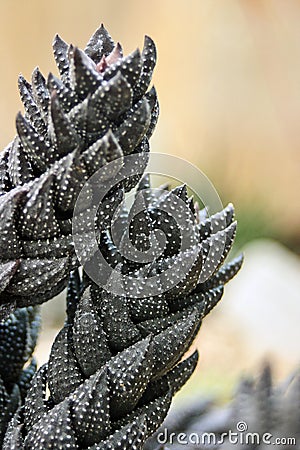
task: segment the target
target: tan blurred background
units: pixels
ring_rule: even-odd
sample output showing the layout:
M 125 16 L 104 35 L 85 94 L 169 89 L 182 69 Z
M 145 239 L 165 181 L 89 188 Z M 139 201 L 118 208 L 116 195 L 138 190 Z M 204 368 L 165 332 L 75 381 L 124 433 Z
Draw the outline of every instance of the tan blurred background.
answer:
M 161 115 L 152 143 L 152 150 L 166 152 L 184 157 L 199 166 L 215 184 L 224 203 L 229 200 L 235 202 L 239 224 L 238 242 L 249 256 L 242 273 L 232 284 L 222 306 L 208 320 L 200 337 L 203 373 L 197 380 L 203 386 L 220 383 L 220 372 L 229 385 L 240 371 L 253 367 L 266 355 L 273 359 L 279 375 L 284 375 L 300 358 L 298 353 L 299 333 L 288 333 L 296 327 L 300 316 L 300 304 L 297 283 L 299 272 L 300 232 L 299 170 L 300 166 L 300 0 L 187 0 L 160 0 L 144 1 L 88 0 L 42 1 L 0 0 L 0 100 L 0 143 L 2 148 L 14 137 L 14 120 L 16 113 L 21 107 L 16 86 L 19 72 L 28 78 L 36 65 L 46 74 L 55 69 L 51 48 L 52 37 L 57 32 L 67 41 L 83 47 L 92 33 L 102 21 L 115 39 L 121 41 L 127 53 L 142 45 L 144 34 L 148 34 L 157 42 L 158 62 L 154 78 L 161 105 Z M 271 241 L 251 244 L 253 238 L 275 238 L 277 242 Z M 261 333 L 255 327 L 257 317 L 262 317 Z M 39 358 L 46 359 L 46 349 L 41 349 Z M 243 306 L 236 313 L 233 303 Z M 293 339 L 292 355 L 287 354 Z M 282 316 L 287 320 L 282 328 Z M 283 343 L 279 352 L 278 344 Z

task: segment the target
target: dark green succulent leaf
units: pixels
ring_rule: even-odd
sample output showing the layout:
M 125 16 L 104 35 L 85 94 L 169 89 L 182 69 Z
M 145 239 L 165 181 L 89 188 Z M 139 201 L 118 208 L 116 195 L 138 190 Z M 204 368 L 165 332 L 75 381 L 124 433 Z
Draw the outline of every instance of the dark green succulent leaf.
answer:
M 119 71 L 124 77 L 133 89 L 136 84 L 137 84 L 140 76 L 142 64 L 141 61 L 141 55 L 138 49 L 129 55 L 123 58 L 118 59 L 116 63 L 109 65 L 103 73 L 103 78 L 107 81 L 114 77 Z
M 178 311 L 167 315 L 167 316 L 146 320 L 141 322 L 137 324 L 137 328 L 140 330 L 143 337 L 147 336 L 150 334 L 156 335 L 162 331 L 169 327 L 175 322 L 181 319 L 187 318 L 191 312 L 195 310 L 194 304 L 184 309 Z
M 31 181 L 34 177 L 33 171 L 28 155 L 24 152 L 19 138 L 17 136 L 13 142 L 11 146 L 11 150 L 9 154 L 7 168 L 10 174 L 11 181 L 15 185 L 19 185 L 24 184 Z
M 3 408 L 0 412 L 0 442 L 2 443 L 7 427 L 15 412 L 19 408 L 21 404 L 21 400 L 19 388 L 17 384 L 15 384 L 12 389 L 12 390 L 9 395 L 9 399 L 8 400 Z
M 139 402 L 139 405 L 147 404 L 154 400 L 155 398 L 164 396 L 171 389 L 173 395 L 180 390 L 182 386 L 186 383 L 195 370 L 198 360 L 198 353 L 196 350 L 192 355 L 177 365 L 172 370 L 162 377 L 150 382 L 147 387 L 144 393 Z
M 78 268 L 70 273 L 70 275 L 67 290 L 66 300 L 67 324 L 71 326 L 74 322 L 75 314 L 79 301 L 82 291 L 82 285 L 80 276 Z
M 12 185 L 10 179 L 11 175 L 9 173 L 8 169 L 10 157 L 10 151 L 11 153 L 13 147 L 13 143 L 7 146 L 1 153 L 0 151 L 0 195 L 1 195 L 8 191 L 12 188 Z M 14 176 L 13 173 L 12 176 Z M 13 171 L 15 170 L 14 168 Z
M 118 248 L 114 243 L 110 235 L 108 230 L 101 232 L 98 238 L 98 245 L 100 246 L 102 255 L 108 263 L 111 268 L 115 268 L 118 264 L 124 263 L 124 259 L 121 254 Z M 116 237 L 115 223 L 114 226 L 114 242 Z
M 195 288 L 202 270 L 202 254 L 200 246 L 193 246 L 193 247 L 177 254 L 171 257 L 159 260 L 152 265 L 150 273 L 150 276 L 158 275 L 161 280 L 161 288 L 162 294 L 166 299 L 170 300 L 179 296 L 185 297 L 187 295 Z
M 57 34 L 56 33 L 53 43 L 53 48 L 55 60 L 61 76 L 64 81 L 68 79 L 69 63 L 68 59 L 68 55 L 69 45 Z
M 114 134 L 123 150 L 124 154 L 127 155 L 133 152 L 133 151 L 140 143 L 145 134 L 146 133 L 150 123 L 150 114 L 151 114 L 148 102 L 145 98 L 138 103 L 130 110 L 125 119 L 117 128 L 113 129 Z
M 75 354 L 81 369 L 85 376 L 90 376 L 103 365 L 112 356 L 108 342 L 109 337 L 105 331 L 99 316 L 94 308 L 90 295 L 90 287 L 83 294 L 78 302 L 78 305 L 74 316 L 73 335 L 73 342 Z M 89 352 L 85 351 L 89 347 Z M 90 357 L 92 353 L 93 358 Z
M 223 265 L 213 276 L 203 283 L 199 283 L 196 289 L 198 293 L 199 292 L 204 292 L 208 290 L 225 284 L 233 278 L 241 268 L 244 258 L 242 254 L 237 257 L 228 263 Z
M 45 289 L 44 293 L 48 293 L 47 286 L 49 285 L 56 286 L 59 282 L 63 281 L 68 274 L 72 266 L 68 257 L 62 257 L 64 258 L 50 259 L 21 259 L 20 264 L 13 278 L 5 291 L 9 294 L 17 296 L 22 288 L 23 297 L 28 297 L 42 291 L 41 290 L 41 284 Z M 22 307 L 22 296 L 17 303 Z M 39 304 L 40 298 L 36 298 L 36 304 Z M 31 304 L 35 304 L 34 299 L 31 298 Z
M 203 256 L 203 266 L 202 271 L 199 278 L 199 282 L 202 283 L 204 282 L 217 271 L 224 261 L 232 247 L 234 240 L 236 232 L 236 222 L 233 222 L 227 227 L 223 230 L 217 232 L 201 243 L 201 247 Z
M 113 450 L 119 448 L 123 450 L 129 450 L 142 448 L 142 445 L 146 438 L 146 433 L 147 431 L 145 418 L 141 417 L 131 423 L 128 424 L 119 430 L 116 431 L 105 440 L 88 448 L 88 450 Z
M 153 348 L 150 338 L 144 339 L 120 353 L 108 363 L 108 374 L 111 393 L 110 404 L 111 409 L 110 413 L 112 420 L 116 420 L 124 416 L 133 410 L 141 397 L 153 373 L 153 365 L 154 361 Z
M 87 140 L 90 146 L 87 135 L 88 117 L 88 109 L 89 97 L 86 97 L 82 102 L 77 104 L 72 108 L 68 114 L 69 119 L 72 123 L 74 127 L 76 132 L 81 139 L 81 142 L 86 142 Z M 93 142 L 97 139 L 93 136 Z M 108 126 L 107 122 L 105 126 Z
M 43 136 L 45 136 L 47 132 L 46 124 L 43 118 L 40 110 L 34 98 L 32 87 L 30 83 L 26 81 L 24 77 L 20 74 L 18 81 L 18 85 L 21 98 L 23 104 L 25 109 L 25 116 L 31 123 L 35 130 Z
M 155 44 L 149 36 L 145 36 L 143 49 L 141 57 L 142 59 L 142 67 L 140 77 L 136 87 L 135 88 L 135 98 L 140 99 L 144 95 L 148 88 L 151 80 L 157 57 Z
M 149 155 L 150 147 L 149 142 L 146 135 L 137 146 L 134 151 L 133 155 L 138 155 L 137 162 L 139 166 L 138 174 L 136 173 L 136 169 L 129 159 L 129 162 L 126 158 L 124 166 L 126 171 L 127 177 L 121 184 L 124 188 L 126 193 L 133 189 L 140 180 L 142 175 L 146 169 L 149 159 Z
M 24 450 L 24 444 L 22 435 L 23 427 L 21 416 L 21 408 L 14 415 L 8 425 L 3 444 L 2 449 L 5 450 Z
M 127 298 L 109 294 L 104 291 L 103 293 L 100 307 L 103 326 L 110 346 L 115 351 L 120 351 L 138 341 L 141 337 L 140 333 L 133 322 L 130 317 L 130 311 L 126 299 Z
M 75 390 L 83 381 L 83 377 L 80 368 L 71 348 L 72 342 L 70 337 L 71 329 L 69 326 L 65 326 L 58 334 L 52 347 L 48 365 L 48 383 L 51 396 L 55 403 L 59 403 L 67 396 Z
M 58 258 L 63 257 L 66 255 L 73 255 L 74 251 L 72 236 L 69 234 L 65 236 L 55 237 L 51 239 L 47 239 L 47 247 L 45 247 L 45 242 L 40 240 L 36 241 L 30 240 L 23 241 L 23 252 L 25 258 L 35 258 L 56 257 Z
M 50 147 L 43 137 L 41 137 L 29 122 L 23 117 L 21 113 L 18 113 L 16 120 L 16 126 L 19 137 L 24 151 L 27 155 L 30 162 L 38 171 L 43 172 L 47 169 L 47 163 L 49 163 L 48 155 L 50 154 Z
M 33 426 L 25 438 L 25 448 L 29 448 L 33 450 L 40 450 L 43 448 L 59 448 L 64 449 L 71 448 L 75 450 L 81 448 L 77 445 L 74 431 L 72 427 L 71 415 L 69 402 L 65 401 L 60 404 L 55 406 L 48 414 L 47 416 L 42 416 L 40 420 L 36 423 Z
M 16 188 L 8 193 L 1 196 L 0 199 L 0 250 L 1 254 L 6 256 L 5 260 L 6 259 L 16 259 L 20 256 L 21 252 L 21 246 L 20 239 L 17 232 L 16 225 L 16 214 L 18 210 L 18 207 L 24 198 L 27 191 L 25 188 L 19 187 L 21 188 Z
M 75 92 L 66 86 L 61 80 L 56 77 L 51 73 L 48 76 L 47 85 L 50 94 L 53 95 L 53 94 L 57 95 L 58 100 L 64 109 L 65 113 L 69 113 L 71 109 L 79 103 L 79 99 Z
M 36 344 L 37 336 L 40 326 L 40 319 L 39 312 L 37 308 L 32 307 L 28 309 L 24 308 L 18 309 L 5 320 L 0 323 L 0 375 L 7 388 L 15 383 L 19 383 L 22 379 L 25 381 L 27 376 L 26 369 L 22 372 L 24 364 L 28 361 L 32 354 Z M 34 364 L 28 366 L 28 371 L 33 372 L 34 368 Z
M 153 87 L 145 96 L 149 102 L 151 110 L 151 114 L 150 123 L 147 131 L 146 136 L 149 140 L 152 135 L 156 126 L 158 120 L 159 114 L 160 109 L 155 88 Z M 155 103 L 154 101 L 155 98 Z
M 55 182 L 56 187 L 55 200 L 55 204 L 58 210 L 62 213 L 73 211 L 78 195 L 88 178 L 88 175 L 84 165 L 80 159 L 80 154 L 79 150 L 76 150 L 64 157 L 56 171 Z
M 234 219 L 234 206 L 230 203 L 221 211 L 211 216 L 200 222 L 199 226 L 199 230 L 200 236 L 201 241 L 206 240 L 213 234 L 223 230 L 231 225 Z
M 20 295 L 12 294 L 5 290 L 5 295 L 0 296 L 0 301 L 3 301 L 4 298 L 6 298 L 7 302 L 15 302 L 15 305 L 19 307 L 25 307 L 29 305 L 38 305 L 51 299 L 57 295 L 61 292 L 67 287 L 69 276 L 69 271 L 74 270 L 78 264 L 74 263 L 74 260 L 68 258 L 64 267 L 63 266 L 64 272 L 59 276 L 57 276 L 57 282 L 52 285 L 49 289 L 44 289 L 44 285 L 42 290 L 38 290 L 38 294 L 34 295 L 34 296 L 29 293 L 28 295 Z
M 146 430 L 145 439 L 153 434 L 163 421 L 167 414 L 170 407 L 172 396 L 170 391 L 163 396 L 159 397 L 147 404 L 136 408 L 133 412 L 129 414 L 124 418 L 117 422 L 116 423 L 117 429 L 133 421 L 141 420 L 141 418 L 145 417 Z
M 132 106 L 132 90 L 130 85 L 122 74 L 119 72 L 104 85 L 100 85 L 96 91 L 91 96 L 89 103 L 89 117 L 91 117 L 91 121 L 95 128 L 88 128 L 92 132 L 101 131 L 96 128 L 96 124 L 103 116 L 111 120 L 116 120 Z
M 8 394 L 5 386 L 3 381 L 1 377 L 0 378 L 0 411 L 2 411 L 5 407 L 5 406 L 9 399 L 9 395 Z
M 50 109 L 51 114 L 49 116 L 50 123 L 49 127 L 49 131 L 51 142 L 54 147 L 53 152 L 56 156 L 56 160 L 60 155 L 62 157 L 76 149 L 79 145 L 79 138 L 75 130 L 73 125 L 68 117 L 59 101 L 58 93 L 54 91 L 51 96 Z
M 97 211 L 96 220 L 97 218 L 97 229 L 99 233 L 100 233 L 109 227 L 113 218 L 115 212 L 123 200 L 124 198 L 124 192 L 123 188 L 115 187 L 108 192 L 102 200 Z M 119 165 L 119 161 L 117 161 L 117 166 Z
M 167 315 L 169 311 L 169 308 L 167 300 L 161 297 L 157 296 L 157 297 L 133 298 L 130 299 L 130 312 L 132 316 L 135 321 L 140 322 L 146 320 L 150 317 L 162 317 Z
M 45 122 L 48 114 L 49 103 L 50 99 L 49 92 L 46 85 L 46 81 L 44 77 L 37 67 L 32 74 L 32 91 L 33 97 L 41 112 Z
M 154 362 L 153 373 L 155 373 L 155 379 L 167 373 L 181 358 L 190 345 L 195 333 L 195 329 L 198 328 L 200 321 L 200 315 L 196 308 L 187 318 L 179 320 L 169 327 L 161 332 L 153 338 L 153 342 Z M 178 342 L 178 336 L 180 336 L 180 342 Z
M 53 202 L 54 190 L 54 174 L 50 172 L 45 172 L 40 178 L 36 180 L 27 194 L 20 215 L 20 234 L 27 240 L 33 240 L 54 238 L 59 235 L 59 225 L 56 219 Z
M 82 449 L 97 442 L 98 442 L 109 434 L 111 429 L 108 378 L 107 370 L 105 369 L 92 376 L 76 390 L 71 398 L 71 413 L 73 427 L 78 437 L 79 443 Z
M 25 399 L 24 414 L 24 422 L 27 432 L 32 428 L 34 424 L 38 422 L 48 411 L 46 404 L 46 390 L 47 374 L 48 368 L 46 364 L 45 364 L 36 372 L 32 380 L 31 386 L 28 390 L 27 398 Z
M 10 281 L 14 275 L 18 267 L 19 263 L 18 259 L 17 261 L 12 261 L 5 263 L 1 263 L 0 266 L 0 292 L 2 292 L 8 285 Z
M 76 93 L 81 100 L 85 99 L 89 95 L 93 93 L 101 84 L 103 79 L 101 75 L 97 72 L 95 63 L 81 50 L 76 47 L 71 51 L 70 66 L 70 78 L 71 84 Z
M 27 359 L 27 334 L 29 325 L 28 320 L 28 315 L 26 309 L 19 309 L 4 322 L 0 323 L 0 373 L 3 380 L 8 385 L 16 383 L 18 380 L 23 366 Z
M 90 39 L 85 49 L 85 53 L 96 63 L 100 62 L 100 61 L 103 56 L 108 56 L 112 52 L 114 47 L 114 43 L 111 37 L 105 28 L 102 23 L 101 25 L 95 32 Z
M 83 162 L 90 176 L 94 174 L 96 170 L 102 170 L 97 178 L 97 182 L 115 177 L 122 166 L 122 160 L 123 152 L 112 132 L 108 131 L 107 133 L 93 144 L 82 153 L 80 158 Z M 115 164 L 107 164 L 117 160 Z

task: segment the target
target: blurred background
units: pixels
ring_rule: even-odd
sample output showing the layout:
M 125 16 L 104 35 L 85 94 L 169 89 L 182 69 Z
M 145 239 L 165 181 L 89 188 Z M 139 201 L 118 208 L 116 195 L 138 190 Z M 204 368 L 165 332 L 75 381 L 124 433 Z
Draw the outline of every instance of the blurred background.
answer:
M 299 257 L 300 249 L 300 128 L 300 2 L 296 0 L 229 0 L 222 2 L 215 0 L 198 1 L 160 0 L 145 1 L 89 0 L 40 1 L 0 0 L 0 56 L 1 60 L 0 83 L 0 144 L 3 149 L 15 135 L 14 117 L 21 106 L 17 89 L 17 78 L 20 72 L 28 79 L 37 64 L 44 74 L 56 70 L 50 44 L 56 32 L 68 41 L 83 48 L 93 32 L 102 21 L 114 39 L 121 42 L 126 53 L 143 46 L 143 35 L 149 34 L 157 44 L 158 61 L 154 79 L 161 105 L 160 119 L 152 141 L 152 151 L 165 152 L 185 158 L 198 166 L 210 179 L 217 189 L 224 204 L 230 200 L 235 204 L 239 226 L 235 252 L 242 250 L 245 254 L 245 263 L 241 272 L 227 289 L 221 305 L 207 318 L 196 342 L 200 352 L 199 369 L 181 395 L 188 395 L 196 390 L 228 396 L 241 372 L 256 372 L 264 359 L 273 362 L 276 378 L 281 379 L 300 363 L 300 297 Z M 52 340 L 64 319 L 63 301 L 60 297 L 43 307 L 44 325 L 38 351 L 39 363 L 46 361 Z

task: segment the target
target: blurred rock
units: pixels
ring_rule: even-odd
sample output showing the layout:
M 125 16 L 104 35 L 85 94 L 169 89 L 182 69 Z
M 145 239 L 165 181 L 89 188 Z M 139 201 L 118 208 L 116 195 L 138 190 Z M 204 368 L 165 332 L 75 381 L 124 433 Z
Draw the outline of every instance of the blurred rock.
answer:
M 285 359 L 290 358 L 298 362 L 300 358 L 300 329 L 299 325 L 300 313 L 300 259 L 292 253 L 276 242 L 261 240 L 248 245 L 245 249 L 245 263 L 242 271 L 236 282 L 229 286 L 227 291 L 228 299 L 221 307 L 223 319 L 238 322 L 243 331 L 241 336 L 254 352 L 263 355 L 267 353 L 277 355 Z

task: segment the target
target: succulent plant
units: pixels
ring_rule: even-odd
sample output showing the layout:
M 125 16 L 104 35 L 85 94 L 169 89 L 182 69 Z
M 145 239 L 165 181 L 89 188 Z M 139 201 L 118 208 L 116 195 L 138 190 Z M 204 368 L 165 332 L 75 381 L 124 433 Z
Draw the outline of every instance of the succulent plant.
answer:
M 115 43 L 102 25 L 90 39 L 84 51 L 65 43 L 59 36 L 55 37 L 53 45 L 55 58 L 60 74 L 60 79 L 50 73 L 46 81 L 38 68 L 33 72 L 31 85 L 20 75 L 19 88 L 26 115 L 19 113 L 16 120 L 17 136 L 0 155 L 0 273 L 9 272 L 0 294 L 0 310 L 3 317 L 15 308 L 40 303 L 54 296 L 66 286 L 70 271 L 78 265 L 72 242 L 71 220 L 77 195 L 88 178 L 107 163 L 130 154 L 147 153 L 149 149 L 148 139 L 152 134 L 158 115 L 158 104 L 154 87 L 147 92 L 156 60 L 156 50 L 152 40 L 146 36 L 142 53 L 137 50 L 128 56 L 123 56 L 121 45 Z M 131 177 L 108 192 L 105 198 L 106 205 L 122 199 L 123 193 L 137 183 L 137 177 Z
M 19 406 L 23 403 L 32 378 L 36 369 L 36 361 L 32 356 L 36 343 L 40 322 L 39 312 L 37 307 L 29 307 L 15 310 L 5 321 L 0 322 L 0 446 L 8 424 Z
M 193 341 L 200 327 L 202 320 L 221 298 L 224 284 L 235 275 L 243 262 L 240 257 L 218 269 L 232 245 L 235 229 L 233 208 L 230 204 L 224 211 L 202 221 L 203 212 L 199 212 L 187 195 L 186 187 L 182 186 L 173 190 L 161 189 L 157 193 L 150 189 L 149 179 L 146 175 L 139 185 L 133 205 L 129 211 L 122 210 L 123 227 L 117 226 L 117 230 L 123 230 L 119 237 L 119 250 L 112 242 L 109 228 L 99 234 L 99 246 L 109 264 L 121 277 L 123 295 L 113 291 L 115 279 L 109 277 L 106 286 L 95 284 L 86 273 L 82 281 L 77 271 L 71 275 L 67 296 L 68 317 L 64 327 L 57 336 L 53 345 L 48 363 L 37 372 L 26 398 L 25 407 L 16 420 L 18 432 L 15 424 L 8 430 L 4 448 L 12 448 L 18 444 L 20 449 L 60 448 L 91 449 L 142 448 L 144 442 L 159 426 L 165 418 L 173 395 L 189 378 L 197 363 L 197 351 L 185 360 L 181 360 Z M 125 241 L 125 232 L 129 229 L 130 239 L 138 248 L 145 250 L 150 231 L 155 228 L 162 230 L 167 238 L 163 250 L 158 258 L 149 263 L 129 260 L 119 251 Z M 167 278 L 168 287 L 162 284 L 160 293 L 149 297 L 142 288 L 152 276 L 162 275 L 170 266 L 177 280 L 172 287 L 172 277 Z M 171 221 L 170 206 L 174 206 L 184 222 L 190 221 L 188 247 L 181 249 L 182 230 Z M 216 254 L 207 250 L 222 243 L 222 237 L 225 244 L 220 258 L 215 260 Z M 182 272 L 181 262 L 193 260 L 188 271 Z M 214 268 L 205 281 L 199 281 L 209 266 Z M 142 210 L 136 213 L 142 195 L 144 201 Z M 137 291 L 132 290 L 132 285 L 140 287 Z M 45 396 L 48 387 L 51 396 Z M 178 275 L 183 278 L 178 284 Z
M 120 44 L 115 44 L 102 25 L 91 38 L 84 52 L 55 37 L 54 52 L 61 80 L 50 74 L 47 83 L 37 69 L 33 75 L 32 86 L 20 77 L 20 90 L 26 113 L 17 117 L 17 138 L 1 155 L 0 236 L 1 263 L 0 300 L 2 314 L 6 315 L 15 307 L 39 304 L 61 291 L 68 282 L 66 323 L 54 341 L 48 363 L 41 367 L 33 377 L 23 405 L 19 406 L 6 430 L 2 449 L 142 449 L 146 440 L 163 422 L 174 394 L 189 378 L 197 363 L 197 352 L 182 360 L 192 343 L 204 318 L 222 297 L 224 285 L 241 269 L 242 257 L 222 265 L 232 246 L 236 230 L 233 205 L 210 217 L 189 197 L 185 185 L 171 189 L 167 186 L 152 190 L 148 174 L 141 179 L 147 163 L 148 141 L 157 120 L 158 106 L 155 90 L 148 88 L 155 63 L 155 46 L 147 36 L 142 54 L 137 51 L 124 58 Z M 122 196 L 138 183 L 132 207 L 127 208 Z M 81 276 L 76 268 L 83 265 Z M 99 189 L 103 194 L 99 205 Z
M 277 386 L 273 385 L 270 365 L 266 365 L 257 379 L 246 377 L 241 380 L 232 401 L 229 405 L 219 406 L 213 401 L 196 401 L 190 407 L 186 406 L 182 412 L 174 409 L 157 433 L 150 438 L 144 446 L 144 450 L 176 450 L 185 449 L 189 450 L 200 449 L 244 449 L 248 450 L 265 449 L 273 445 L 282 450 L 288 448 L 298 448 L 300 436 L 300 375 L 299 371 L 288 377 L 287 381 Z M 230 429 L 234 435 L 230 440 L 229 433 Z M 209 442 L 208 435 L 214 436 Z M 177 436 L 181 433 L 181 437 L 178 442 Z M 198 440 L 194 439 L 197 434 Z M 171 439 L 170 434 L 174 433 Z M 190 440 L 189 436 L 194 436 Z M 161 445 L 164 441 L 166 445 Z

